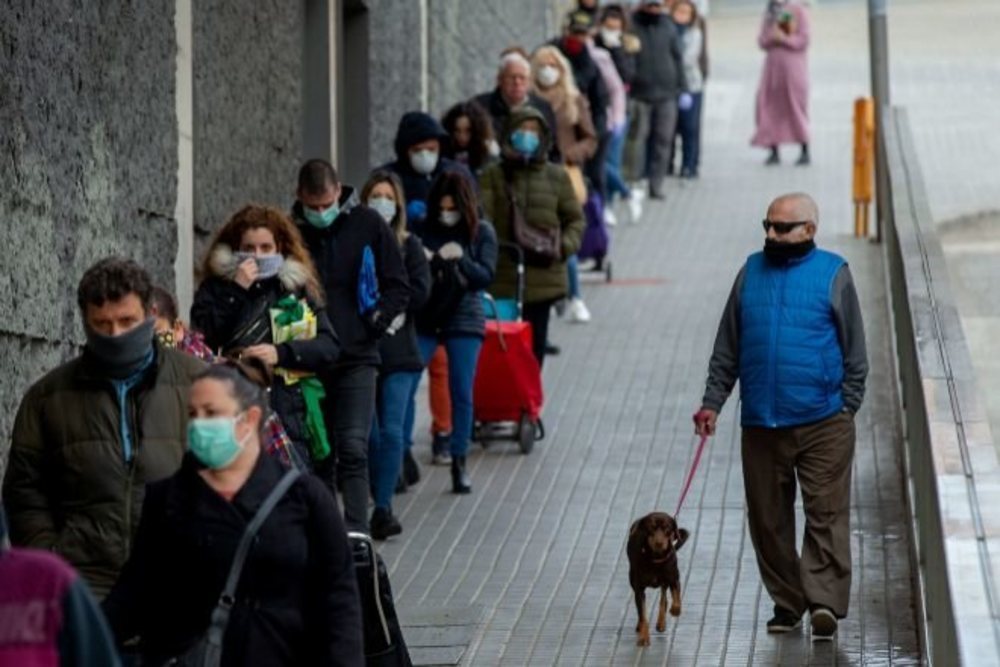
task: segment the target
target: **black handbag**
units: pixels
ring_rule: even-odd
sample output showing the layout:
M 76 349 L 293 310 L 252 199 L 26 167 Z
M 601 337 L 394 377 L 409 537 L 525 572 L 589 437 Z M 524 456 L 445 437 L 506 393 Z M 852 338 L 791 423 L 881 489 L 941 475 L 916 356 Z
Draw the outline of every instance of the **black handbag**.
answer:
M 559 227 L 552 228 L 533 225 L 526 218 L 518 205 L 511 186 L 511 175 L 508 170 L 504 169 L 504 185 L 509 207 L 509 223 L 513 239 L 517 245 L 523 249 L 526 264 L 545 269 L 561 259 L 561 231 Z
M 361 604 L 366 665 L 370 667 L 413 667 L 396 612 L 387 570 L 370 537 L 364 533 L 349 532 L 348 536 L 352 544 L 354 563 Z
M 222 353 L 227 356 L 234 351 L 255 345 L 271 342 L 272 336 L 270 314 L 271 300 L 267 298 L 261 298 L 252 304 L 251 316 L 238 327 L 222 347 Z
M 300 474 L 299 469 L 293 468 L 288 470 L 268 495 L 244 531 L 232 562 L 224 588 L 212 613 L 209 627 L 205 634 L 190 648 L 184 654 L 169 659 L 161 664 L 165 666 L 180 667 L 220 667 L 222 654 L 223 641 L 231 610 L 235 602 L 235 595 L 243 567 L 256 534 L 268 516 Z

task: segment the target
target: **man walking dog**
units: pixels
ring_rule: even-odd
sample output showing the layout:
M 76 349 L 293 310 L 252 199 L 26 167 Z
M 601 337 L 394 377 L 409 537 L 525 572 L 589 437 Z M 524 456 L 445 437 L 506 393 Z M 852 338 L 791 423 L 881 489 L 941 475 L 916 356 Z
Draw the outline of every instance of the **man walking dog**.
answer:
M 862 402 L 868 368 L 863 325 L 857 295 L 847 263 L 838 255 L 816 248 L 814 240 L 819 219 L 816 203 L 805 193 L 791 193 L 776 198 L 767 209 L 765 249 L 750 256 L 736 278 L 721 320 L 711 358 L 702 407 L 694 417 L 697 434 L 713 435 L 718 414 L 736 382 L 740 381 L 743 471 L 750 533 L 763 582 L 774 602 L 774 617 L 767 622 L 768 633 L 789 632 L 799 627 L 804 611 L 810 611 L 813 641 L 833 639 L 839 620 L 847 615 L 851 580 L 850 487 L 855 440 L 854 416 Z M 795 547 L 796 478 L 801 485 L 806 523 L 801 556 Z

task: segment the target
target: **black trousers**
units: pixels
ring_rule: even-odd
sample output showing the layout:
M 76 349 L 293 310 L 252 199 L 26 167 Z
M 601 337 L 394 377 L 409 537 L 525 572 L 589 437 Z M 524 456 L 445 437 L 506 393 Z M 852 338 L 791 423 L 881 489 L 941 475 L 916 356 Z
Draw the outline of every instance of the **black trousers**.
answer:
M 324 374 L 322 378 L 327 395 L 325 402 L 325 419 L 331 440 L 333 454 L 316 466 L 316 473 L 334 493 L 339 487 L 343 497 L 344 517 L 347 529 L 368 532 L 367 508 L 369 495 L 368 462 L 368 443 L 373 421 L 376 402 L 376 368 L 367 364 L 336 369 Z
M 545 351 L 551 308 L 558 299 L 537 302 L 523 303 L 523 319 L 532 325 L 533 351 L 540 367 L 544 364 Z

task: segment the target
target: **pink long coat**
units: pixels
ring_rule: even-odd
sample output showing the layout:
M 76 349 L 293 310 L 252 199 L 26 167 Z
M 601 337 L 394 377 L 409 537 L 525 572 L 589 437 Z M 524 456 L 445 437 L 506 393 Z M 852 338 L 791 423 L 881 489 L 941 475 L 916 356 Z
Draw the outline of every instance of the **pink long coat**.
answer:
M 756 99 L 756 131 L 751 143 L 756 146 L 770 147 L 785 143 L 808 143 L 810 134 L 808 112 L 809 82 L 807 54 L 810 38 L 808 13 L 802 5 L 791 1 L 781 8 L 793 14 L 795 28 L 791 34 L 780 38 L 775 37 L 776 23 L 770 16 L 765 15 L 758 38 L 758 45 L 767 52 Z

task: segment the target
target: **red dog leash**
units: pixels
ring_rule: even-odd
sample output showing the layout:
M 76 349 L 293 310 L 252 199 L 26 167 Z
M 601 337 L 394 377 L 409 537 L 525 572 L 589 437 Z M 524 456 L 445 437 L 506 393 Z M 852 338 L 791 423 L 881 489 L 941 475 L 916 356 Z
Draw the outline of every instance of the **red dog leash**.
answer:
M 675 520 L 677 517 L 692 483 L 694 475 L 698 467 L 705 446 L 709 435 L 701 435 L 695 454 L 694 459 L 687 475 L 674 515 Z

